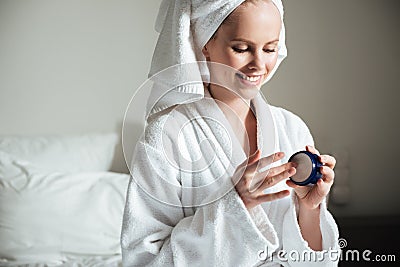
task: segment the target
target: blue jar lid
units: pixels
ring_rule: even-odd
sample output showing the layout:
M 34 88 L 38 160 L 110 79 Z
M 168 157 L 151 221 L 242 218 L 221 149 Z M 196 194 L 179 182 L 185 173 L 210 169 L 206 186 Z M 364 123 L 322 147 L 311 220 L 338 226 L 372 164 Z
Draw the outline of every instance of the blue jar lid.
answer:
M 303 186 L 305 185 L 314 184 L 323 176 L 320 172 L 320 167 L 324 165 L 319 161 L 319 156 L 308 151 L 299 151 L 294 154 L 289 158 L 289 162 L 293 162 L 297 164 L 296 170 L 296 174 L 289 178 L 296 184 Z

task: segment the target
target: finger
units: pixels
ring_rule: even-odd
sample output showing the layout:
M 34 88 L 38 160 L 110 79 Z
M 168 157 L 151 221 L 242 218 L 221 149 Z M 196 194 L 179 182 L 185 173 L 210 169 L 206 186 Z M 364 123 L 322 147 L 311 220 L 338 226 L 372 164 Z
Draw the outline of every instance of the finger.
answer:
M 261 169 L 265 168 L 269 165 L 280 160 L 281 159 L 285 156 L 285 153 L 283 152 L 277 152 L 267 157 L 261 158 L 259 161 L 258 168 L 256 169 Z
M 293 167 L 293 168 L 297 167 L 297 164 L 294 162 L 289 162 L 284 164 L 283 164 L 279 166 L 274 167 L 269 169 L 263 170 L 265 171 L 259 172 L 256 174 L 259 176 L 274 176 L 279 174 L 283 172 L 288 170 Z
M 319 181 L 318 179 L 317 185 L 316 183 L 318 195 L 322 198 L 321 199 L 327 196 L 329 192 L 332 185 L 332 183 L 327 183 L 320 179 Z
M 277 161 L 283 158 L 285 154 L 282 152 L 278 152 L 260 159 L 256 162 L 253 162 L 253 164 L 248 164 L 248 170 L 250 171 L 254 171 L 265 168 L 272 163 Z
M 245 168 L 246 169 L 248 165 L 251 165 L 258 161 L 261 155 L 261 151 L 258 149 L 255 153 L 251 155 L 239 165 L 238 164 L 237 170 L 242 170 L 243 172 Z
M 336 160 L 333 156 L 327 155 L 320 155 L 319 158 L 320 162 L 329 167 L 332 169 L 334 168 L 336 164 Z
M 248 158 L 248 162 L 247 165 L 250 165 L 256 162 L 260 159 L 261 153 L 261 152 L 258 148 L 257 151 L 252 155 Z
M 260 186 L 262 182 L 271 170 L 267 168 L 270 164 L 279 160 L 285 156 L 284 152 L 276 152 L 276 153 L 258 160 L 258 161 L 246 167 L 245 173 L 243 175 L 245 181 L 245 185 L 246 185 L 249 191 L 253 192 Z M 274 171 L 274 174 L 285 171 L 287 169 L 291 167 L 289 166 L 295 163 L 286 163 L 286 168 L 282 168 Z M 257 170 L 266 168 L 264 172 L 258 173 Z
M 297 172 L 296 171 L 295 167 L 296 163 L 290 162 L 278 166 L 270 169 L 267 169 L 264 171 L 257 173 L 253 173 L 253 177 L 251 177 L 252 181 L 251 181 L 249 189 L 250 191 L 254 191 L 261 187 L 265 180 L 269 180 L 266 182 L 273 186 L 273 181 L 276 179 L 271 179 L 271 177 L 279 175 L 285 172 L 290 172 L 289 175 L 293 175 Z M 277 182 L 279 182 L 283 179 L 278 179 Z M 287 178 L 286 175 L 285 178 Z
M 333 183 L 335 174 L 333 170 L 333 169 L 329 168 L 331 167 L 326 166 L 322 166 L 320 169 L 321 174 L 323 175 L 322 178 L 324 182 L 329 183 Z
M 241 182 L 239 183 L 243 184 L 247 191 L 250 186 L 250 184 L 254 176 L 255 172 L 254 170 L 249 170 L 249 166 L 251 166 L 255 164 L 259 160 L 261 155 L 261 151 L 259 149 L 245 161 L 242 163 L 240 167 L 242 169 L 239 171 L 243 172 L 241 174 L 242 176 L 240 180 Z
M 295 184 L 292 180 L 288 179 L 286 182 L 286 184 L 290 187 L 294 189 L 299 188 L 303 187 L 302 186 Z
M 320 154 L 318 150 L 314 147 L 309 145 L 307 145 L 306 148 L 306 150 L 312 153 L 319 155 Z
M 287 185 L 295 190 L 297 196 L 301 199 L 302 199 L 308 195 L 312 187 L 306 186 L 301 186 L 296 184 L 292 181 L 291 180 L 287 180 L 286 183 Z
M 269 176 L 265 178 L 263 182 L 259 185 L 257 189 L 258 191 L 262 191 L 266 189 L 275 185 L 283 180 L 288 178 L 296 173 L 296 169 L 294 167 L 290 167 L 289 169 L 282 172 L 274 176 Z
M 289 190 L 282 190 L 284 191 L 275 192 L 277 193 L 265 194 L 259 195 L 256 199 L 260 204 L 264 202 L 269 202 L 286 197 L 290 195 L 290 194 Z

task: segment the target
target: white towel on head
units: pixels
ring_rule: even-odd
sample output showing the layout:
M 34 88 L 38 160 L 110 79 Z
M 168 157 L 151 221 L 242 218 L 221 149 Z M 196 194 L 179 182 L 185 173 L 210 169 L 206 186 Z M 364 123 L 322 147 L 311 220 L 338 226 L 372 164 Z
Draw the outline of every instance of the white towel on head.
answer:
M 234 9 L 244 2 L 244 0 L 215 0 L 211 1 L 197 0 L 164 0 L 161 4 L 155 27 L 160 34 L 155 49 L 149 74 L 150 79 L 154 82 L 147 106 L 147 114 L 151 115 L 174 105 L 185 103 L 197 100 L 204 96 L 204 92 L 203 81 L 207 82 L 209 75 L 202 49 L 218 28 L 225 19 Z M 278 60 L 276 65 L 264 83 L 268 81 L 273 75 L 279 65 L 288 53 L 285 44 L 285 29 L 283 23 L 283 6 L 281 0 L 273 0 L 280 13 L 282 21 L 282 25 L 278 47 Z M 162 73 L 167 67 L 169 72 Z

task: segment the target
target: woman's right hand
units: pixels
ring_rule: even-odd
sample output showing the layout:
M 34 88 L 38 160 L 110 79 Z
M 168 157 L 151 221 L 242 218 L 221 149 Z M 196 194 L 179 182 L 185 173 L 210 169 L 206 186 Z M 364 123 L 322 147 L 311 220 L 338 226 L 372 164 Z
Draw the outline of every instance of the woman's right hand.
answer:
M 250 209 L 264 202 L 273 201 L 290 195 L 289 190 L 284 190 L 277 192 L 266 194 L 263 191 L 290 177 L 296 173 L 295 163 L 289 162 L 275 167 L 269 168 L 260 172 L 258 171 L 263 169 L 272 163 L 284 158 L 284 152 L 278 152 L 266 157 L 260 159 L 261 152 L 258 150 L 238 167 L 236 173 L 242 174 L 235 187 L 238 193 L 247 209 Z

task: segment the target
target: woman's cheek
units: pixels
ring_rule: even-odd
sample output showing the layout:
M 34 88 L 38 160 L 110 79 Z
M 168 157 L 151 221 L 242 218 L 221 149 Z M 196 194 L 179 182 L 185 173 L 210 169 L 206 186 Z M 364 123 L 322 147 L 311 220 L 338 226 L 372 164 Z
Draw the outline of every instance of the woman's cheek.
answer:
M 278 53 L 274 53 L 273 55 L 267 57 L 265 61 L 267 69 L 268 74 L 270 72 L 271 72 L 275 65 L 276 65 L 278 57 Z
M 242 70 L 249 62 L 249 61 L 246 57 L 246 56 L 238 54 L 239 55 L 234 55 L 234 56 L 230 58 L 230 63 L 229 65 L 237 70 Z

